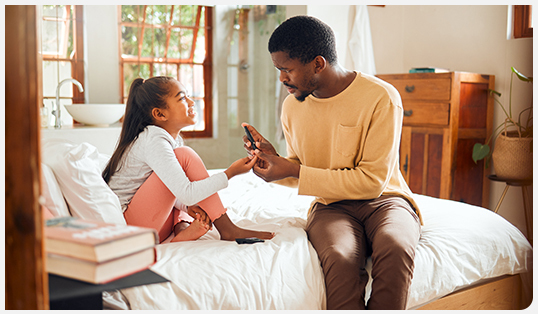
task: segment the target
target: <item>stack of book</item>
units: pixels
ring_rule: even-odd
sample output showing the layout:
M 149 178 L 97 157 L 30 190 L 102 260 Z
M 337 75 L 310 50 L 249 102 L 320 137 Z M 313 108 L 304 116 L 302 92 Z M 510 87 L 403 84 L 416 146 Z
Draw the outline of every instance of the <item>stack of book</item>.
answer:
M 100 222 L 84 220 L 73 217 L 61 217 L 46 220 L 45 235 L 46 268 L 49 273 L 97 284 L 106 283 L 148 268 L 156 261 L 155 245 L 158 244 L 158 236 L 156 230 L 152 229 L 126 225 L 118 225 Z

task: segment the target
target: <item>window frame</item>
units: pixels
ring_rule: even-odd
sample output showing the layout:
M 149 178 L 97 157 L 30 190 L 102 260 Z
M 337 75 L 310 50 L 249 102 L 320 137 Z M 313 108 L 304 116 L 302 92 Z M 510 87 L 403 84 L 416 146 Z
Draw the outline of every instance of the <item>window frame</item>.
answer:
M 532 11 L 532 5 L 514 5 L 514 25 L 513 23 L 514 29 L 514 38 L 533 38 L 533 28 L 529 25 L 531 25 Z
M 153 69 L 155 64 L 172 65 L 177 66 L 179 75 L 179 67 L 184 64 L 191 65 L 201 65 L 203 69 L 204 96 L 194 98 L 204 100 L 204 130 L 190 130 L 181 132 L 183 138 L 211 138 L 213 135 L 213 101 L 212 97 L 213 65 L 213 40 L 212 36 L 213 24 L 213 6 L 198 6 L 196 22 L 194 26 L 171 25 L 171 19 L 165 24 L 151 24 L 146 22 L 147 5 L 144 5 L 144 10 L 142 23 L 138 22 L 123 22 L 121 4 L 118 7 L 119 54 L 120 68 L 120 98 L 125 102 L 128 96 L 125 94 L 124 69 L 124 64 L 145 64 L 149 65 L 150 77 L 153 76 Z M 122 26 L 135 27 L 140 27 L 140 35 L 138 38 L 144 38 L 144 32 L 147 27 L 152 27 L 165 28 L 167 37 L 166 40 L 167 47 L 170 40 L 171 32 L 171 28 L 189 29 L 193 29 L 193 39 L 190 56 L 186 59 L 176 58 L 168 58 L 168 48 L 164 52 L 164 57 L 160 58 L 154 57 L 142 57 L 142 42 L 138 42 L 138 55 L 134 57 L 122 55 Z M 196 47 L 197 35 L 200 28 L 205 28 L 205 46 L 206 50 L 205 57 L 202 63 L 194 62 L 194 51 Z M 204 25 L 200 27 L 200 16 L 202 7 L 204 7 Z M 174 4 L 168 14 L 173 15 Z
M 72 19 L 73 23 L 73 50 L 72 57 L 68 56 L 64 56 L 60 57 L 60 52 L 57 54 L 42 54 L 42 61 L 61 62 L 71 62 L 71 77 L 84 84 L 85 71 L 84 68 L 84 39 L 83 20 L 84 12 L 83 5 L 73 5 L 74 11 L 74 15 L 71 19 L 71 5 L 65 5 L 65 9 L 67 10 L 67 16 L 65 19 L 61 18 L 54 18 L 42 16 L 42 21 L 62 21 L 68 24 Z M 78 88 L 72 83 L 72 97 L 68 96 L 61 96 L 60 99 L 71 99 L 73 104 L 83 104 L 85 101 L 84 91 L 80 92 Z M 65 34 L 60 35 L 66 37 L 65 41 L 68 42 L 69 32 L 69 25 L 67 25 Z M 43 95 L 43 99 L 56 99 L 55 95 Z M 61 80 L 57 83 L 59 84 Z

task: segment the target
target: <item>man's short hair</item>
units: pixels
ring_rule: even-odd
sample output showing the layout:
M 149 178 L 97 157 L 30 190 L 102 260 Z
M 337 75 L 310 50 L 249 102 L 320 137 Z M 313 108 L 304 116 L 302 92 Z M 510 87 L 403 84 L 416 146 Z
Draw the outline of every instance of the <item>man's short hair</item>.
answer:
M 270 53 L 281 51 L 287 53 L 291 59 L 298 59 L 304 64 L 312 61 L 319 55 L 324 57 L 329 64 L 334 65 L 337 61 L 337 57 L 334 33 L 328 25 L 316 18 L 302 15 L 289 18 L 276 28 L 269 39 L 268 48 Z

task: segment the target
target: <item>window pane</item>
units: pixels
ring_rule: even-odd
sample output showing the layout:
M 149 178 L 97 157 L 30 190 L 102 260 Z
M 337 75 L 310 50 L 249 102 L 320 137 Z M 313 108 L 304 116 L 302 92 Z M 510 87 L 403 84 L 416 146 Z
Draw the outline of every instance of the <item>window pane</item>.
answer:
M 153 49 L 154 32 L 152 27 L 146 27 L 144 31 L 141 56 L 144 57 L 153 57 L 154 54 Z
M 173 21 L 173 25 L 190 26 L 194 26 L 195 24 L 196 15 L 198 8 L 198 6 L 186 5 L 180 5 L 179 10 L 175 8 L 174 10 Z
M 204 67 L 201 65 L 194 65 L 193 68 L 193 86 L 192 95 L 195 97 L 199 97 L 203 98 L 205 96 L 204 91 L 204 71 L 203 73 Z
M 42 41 L 42 53 L 45 55 L 51 55 L 65 58 L 70 56 L 73 51 L 73 24 L 72 22 L 74 14 L 74 6 L 69 6 L 70 9 L 69 20 L 67 20 L 68 14 L 66 6 L 45 5 L 47 6 L 43 6 Z
M 185 64 L 181 64 L 180 67 L 179 80 L 185 87 L 190 95 L 192 95 L 193 91 L 193 70 L 191 65 Z
M 149 11 L 148 11 L 147 22 L 148 23 L 156 25 L 164 25 L 168 24 L 169 14 L 170 10 L 170 6 L 166 5 L 152 5 L 154 6 L 148 6 L 148 10 L 151 8 L 151 17 L 150 15 Z
M 172 28 L 171 33 L 168 53 L 168 57 L 171 58 L 190 59 L 190 53 L 192 44 L 193 36 L 193 31 L 189 29 Z
M 166 46 L 166 29 L 164 28 L 153 28 L 154 35 L 154 47 L 153 49 L 154 53 L 154 57 L 159 58 L 160 58 L 164 57 L 164 53 Z
M 122 26 L 122 36 L 121 40 L 122 50 L 122 56 L 138 56 L 138 37 L 140 34 L 140 28 L 134 27 Z
M 149 78 L 150 75 L 149 66 L 148 64 L 141 64 L 139 65 L 135 63 L 124 63 L 123 69 L 124 75 L 124 90 L 123 92 L 125 97 L 128 97 L 128 93 L 132 82 L 135 79 L 139 77 L 145 78 Z
M 59 39 L 58 35 L 62 32 L 62 23 L 54 21 L 50 21 L 44 20 L 42 26 L 42 46 L 43 54 L 48 55 L 58 55 L 59 50 L 61 45 Z
M 43 5 L 43 17 L 50 17 L 66 19 L 66 14 L 65 5 Z
M 181 36 L 181 29 L 176 28 L 172 28 L 171 31 L 170 35 L 170 39 L 168 51 L 168 57 L 171 58 L 180 58 L 180 51 L 178 43 L 179 43 L 179 39 Z
M 196 43 L 194 55 L 194 62 L 198 63 L 202 63 L 204 61 L 205 57 L 206 50 L 205 49 L 205 29 L 199 29 L 198 32 L 197 41 Z
M 121 8 L 121 18 L 123 22 L 133 22 L 135 23 L 142 22 L 143 14 L 143 10 L 144 6 L 140 5 L 122 5 Z
M 153 75 L 156 76 L 169 76 L 177 79 L 178 75 L 177 70 L 178 66 L 174 64 L 156 63 L 154 66 L 154 70 Z

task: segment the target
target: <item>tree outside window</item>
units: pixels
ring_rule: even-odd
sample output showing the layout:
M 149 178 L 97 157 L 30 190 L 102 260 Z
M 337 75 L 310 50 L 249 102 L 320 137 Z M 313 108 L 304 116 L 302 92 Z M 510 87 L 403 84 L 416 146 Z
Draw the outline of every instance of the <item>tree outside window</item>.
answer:
M 120 5 L 120 68 L 122 87 L 122 100 L 126 101 L 131 82 L 138 77 L 147 78 L 155 76 L 172 76 L 184 85 L 195 103 L 198 119 L 196 125 L 181 133 L 185 137 L 212 137 L 212 94 L 211 90 L 212 74 L 212 7 L 189 5 Z

